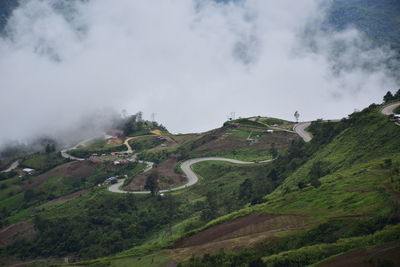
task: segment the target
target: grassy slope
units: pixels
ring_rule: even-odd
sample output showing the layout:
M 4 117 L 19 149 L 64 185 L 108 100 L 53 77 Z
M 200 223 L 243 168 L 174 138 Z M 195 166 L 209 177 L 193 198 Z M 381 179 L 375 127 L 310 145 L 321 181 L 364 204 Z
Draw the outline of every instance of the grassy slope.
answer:
M 62 164 L 63 163 L 67 162 L 67 160 L 63 159 L 59 154 L 55 153 L 47 154 L 42 153 L 38 153 L 27 157 L 24 161 L 21 162 L 21 166 L 32 168 L 36 170 L 42 170 L 40 171 L 46 170 Z
M 330 143 L 314 154 L 312 158 L 286 179 L 283 185 L 273 193 L 266 197 L 266 203 L 240 210 L 219 218 L 209 223 L 206 227 L 229 220 L 242 215 L 252 213 L 294 214 L 308 216 L 311 229 L 317 225 L 335 220 L 343 220 L 355 216 L 354 225 L 367 222 L 370 218 L 380 216 L 385 217 L 394 211 L 389 207 L 396 207 L 399 196 L 399 175 L 393 172 L 393 168 L 387 165 L 384 160 L 390 158 L 393 166 L 399 166 L 400 156 L 397 150 L 400 145 L 400 129 L 392 123 L 375 109 L 357 114 L 351 126 L 340 134 Z M 313 162 L 323 159 L 331 173 L 320 179 L 322 185 L 316 188 L 310 185 L 300 189 L 297 184 L 301 181 L 310 182 L 309 173 Z M 338 251 L 334 250 L 326 254 L 322 253 L 315 257 L 315 261 L 331 255 L 351 249 L 376 244 L 367 236 L 359 237 L 360 241 L 348 240 L 353 245 L 341 247 Z M 339 236 L 351 238 L 355 233 L 347 229 L 342 233 L 335 233 Z M 390 236 L 398 235 L 398 227 L 390 230 Z M 276 236 L 289 237 L 294 234 L 289 231 Z M 213 174 L 209 173 L 208 175 L 212 178 Z M 312 248 L 312 253 L 317 253 Z M 201 167 L 195 167 L 200 171 Z M 269 257 L 264 259 L 269 261 Z
M 294 214 L 309 217 L 310 229 L 316 225 L 338 219 L 343 219 L 349 216 L 356 216 L 355 220 L 367 221 L 362 219 L 380 216 L 389 216 L 398 205 L 400 182 L 398 173 L 393 173 L 393 168 L 385 164 L 384 160 L 388 158 L 392 159 L 392 165 L 398 168 L 400 160 L 398 149 L 400 145 L 400 129 L 392 123 L 384 116 L 378 113 L 378 108 L 371 111 L 358 114 L 352 126 L 342 132 L 329 144 L 314 154 L 312 158 L 286 179 L 283 185 L 273 193 L 266 197 L 266 203 L 239 211 L 220 218 L 214 221 L 210 225 L 230 220 L 234 217 L 250 213 Z M 310 182 L 309 174 L 312 164 L 317 160 L 325 160 L 331 173 L 320 179 L 322 185 L 316 188 L 310 185 L 302 189 L 297 186 L 301 180 L 306 183 Z M 268 262 L 272 261 L 284 264 L 284 254 L 264 259 Z M 365 246 L 374 244 L 374 242 L 360 242 L 337 252 L 343 252 L 347 249 Z M 344 233 L 337 233 L 338 237 L 355 235 L 345 230 Z M 321 252 L 320 256 L 315 256 L 315 260 L 321 260 L 325 254 Z M 398 235 L 398 226 L 390 233 Z M 291 236 L 291 233 L 285 233 L 280 237 Z M 337 253 L 332 250 L 328 256 Z M 315 255 L 319 251 L 312 250 Z M 282 255 L 281 261 L 276 260 Z M 365 235 L 365 240 L 369 239 Z
M 279 189 L 265 198 L 266 202 L 262 204 L 248 207 L 215 219 L 206 225 L 198 223 L 201 213 L 188 213 L 173 223 L 172 229 L 159 232 L 155 232 L 147 237 L 147 241 L 143 245 L 121 253 L 114 257 L 97 260 L 91 263 L 109 263 L 113 266 L 123 266 L 129 263 L 140 264 L 142 259 L 162 263 L 170 260 L 169 256 L 159 250 L 163 248 L 170 247 L 173 240 L 179 239 L 183 235 L 195 227 L 196 232 L 215 224 L 230 220 L 238 216 L 251 213 L 296 214 L 308 217 L 309 230 L 323 223 L 329 223 L 333 220 L 343 220 L 347 216 L 359 215 L 358 221 L 378 215 L 385 216 L 392 211 L 388 208 L 397 200 L 399 185 L 399 178 L 384 161 L 387 157 L 392 159 L 392 165 L 399 166 L 400 156 L 396 150 L 400 142 L 400 129 L 389 122 L 385 116 L 379 114 L 376 109 L 358 114 L 349 124 L 350 126 L 340 134 L 331 142 L 318 151 L 303 165 L 290 175 Z M 221 197 L 219 206 L 223 207 L 219 215 L 226 214 L 229 210 L 226 205 L 235 202 L 235 191 L 245 178 L 262 176 L 268 167 L 242 166 L 235 166 L 227 163 L 215 162 L 204 162 L 193 167 L 202 177 L 199 184 L 186 190 L 175 192 L 174 195 L 191 206 L 205 201 L 205 195 L 209 192 L 217 193 Z M 320 179 L 322 185 L 316 188 L 310 185 L 309 173 L 314 161 L 323 159 L 331 173 Z M 77 212 L 74 199 L 58 205 L 56 209 L 52 208 L 46 213 L 50 216 L 73 213 L 71 216 Z M 277 238 L 303 238 L 296 236 L 299 231 L 285 231 L 276 233 Z M 346 228 L 344 232 L 334 233 L 340 237 L 352 238 L 354 234 Z M 301 189 L 297 186 L 301 180 L 307 185 Z M 352 248 L 370 243 L 361 242 L 356 243 Z M 266 260 L 276 252 L 264 255 Z M 290 250 L 296 251 L 298 247 L 291 247 Z M 315 258 L 321 260 L 321 256 Z M 393 232 L 397 233 L 396 227 Z M 318 244 L 309 244 L 313 246 Z
M 394 113 L 396 114 L 400 114 L 400 106 L 398 106 L 398 107 L 394 109 Z
M 399 232 L 398 227 L 392 227 L 372 235 L 356 237 L 352 229 L 360 223 L 366 223 L 371 218 L 379 215 L 386 216 L 391 212 L 390 207 L 398 199 L 399 179 L 398 174 L 393 174 L 392 169 L 384 160 L 391 157 L 393 166 L 398 166 L 400 161 L 400 154 L 396 151 L 400 144 L 400 129 L 388 121 L 386 117 L 378 113 L 378 108 L 356 115 L 351 125 L 341 133 L 331 142 L 315 153 L 308 161 L 289 176 L 281 187 L 273 193 L 267 196 L 265 203 L 253 206 L 222 216 L 195 230 L 196 232 L 216 224 L 231 220 L 235 217 L 251 213 L 293 214 L 306 216 L 309 224 L 308 229 L 315 229 L 318 225 L 331 224 L 337 220 L 344 230 L 333 232 L 336 238 L 345 237 L 342 241 L 326 244 L 311 243 L 300 248 L 295 246 L 286 252 L 267 253 L 263 260 L 270 263 L 280 263 L 297 258 L 299 254 L 304 254 L 308 263 L 319 261 L 326 257 L 352 249 L 381 243 L 392 240 Z M 203 177 L 198 186 L 185 191 L 175 193 L 193 202 L 204 200 L 204 195 L 212 188 L 222 187 L 220 193 L 230 195 L 246 177 L 260 176 L 263 171 L 244 166 L 239 167 L 219 162 L 205 162 L 194 166 L 195 171 Z M 170 246 L 172 241 L 185 233 L 184 229 L 187 224 L 197 221 L 193 217 L 173 226 L 174 236 L 159 235 L 143 246 L 134 248 L 121 254 L 115 258 L 107 258 L 94 262 L 101 263 L 109 263 L 113 266 L 123 266 L 128 262 L 134 264 L 140 263 L 140 259 L 151 260 L 158 264 L 172 260 L 163 252 L 153 253 L 161 248 Z M 330 173 L 320 178 L 321 186 L 315 187 L 310 185 L 309 171 L 316 160 L 324 160 Z M 286 231 L 278 232 L 275 236 L 283 240 L 290 239 L 305 239 L 302 235 L 304 231 L 311 231 L 306 229 L 301 231 Z M 307 185 L 301 189 L 297 186 L 301 180 Z M 141 255 L 150 255 L 145 257 Z
M 84 147 L 79 147 L 75 149 L 70 151 L 70 154 L 79 157 L 84 157 L 82 158 L 88 157 L 93 154 L 95 153 L 100 154 L 113 152 L 118 151 L 122 151 L 126 150 L 126 146 L 123 144 L 108 144 L 106 140 L 93 140 L 88 146 Z

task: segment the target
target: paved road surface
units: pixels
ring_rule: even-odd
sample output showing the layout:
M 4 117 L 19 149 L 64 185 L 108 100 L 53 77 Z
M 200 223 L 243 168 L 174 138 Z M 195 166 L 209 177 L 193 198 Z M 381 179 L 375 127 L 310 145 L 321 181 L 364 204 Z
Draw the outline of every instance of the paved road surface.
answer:
M 70 148 L 68 148 L 61 150 L 61 156 L 67 159 L 82 161 L 86 159 L 82 158 L 75 157 L 69 154 L 68 151 L 75 149 L 80 146 L 86 146 L 88 142 L 89 142 L 95 139 L 101 138 L 105 137 L 104 138 L 108 137 L 106 135 L 99 137 L 100 136 L 89 138 L 80 142 L 76 145 Z
M 389 115 L 394 114 L 394 109 L 399 106 L 400 106 L 400 102 L 395 103 L 391 104 L 390 104 L 384 107 L 381 111 L 381 113 L 385 115 Z
M 137 138 L 138 137 L 128 137 L 130 138 L 126 138 L 126 141 L 125 139 L 124 144 L 127 148 L 127 150 L 125 152 L 130 154 L 133 153 L 133 150 L 129 143 L 130 140 Z
M 125 180 L 126 179 L 119 179 L 118 182 L 108 187 L 108 190 L 115 193 L 126 193 L 143 194 L 147 194 L 151 192 L 149 191 L 129 191 L 121 190 L 120 188 L 123 184 Z M 147 164 L 147 168 L 142 172 L 147 172 L 152 169 L 154 164 L 153 162 L 149 162 L 139 161 L 139 163 L 143 163 Z
M 126 141 L 125 139 L 124 144 L 127 148 L 127 151 L 126 149 L 125 153 L 129 153 L 130 154 L 134 152 L 134 151 L 131 146 L 130 147 L 129 141 L 133 139 L 152 136 L 157 136 L 155 135 L 141 135 L 139 136 L 135 136 L 126 138 Z
M 312 140 L 312 138 L 311 134 L 304 130 L 311 125 L 311 122 L 301 122 L 303 123 L 299 123 L 294 126 L 294 131 L 306 142 L 308 142 Z
M 160 193 L 175 191 L 186 188 L 193 185 L 197 183 L 199 179 L 197 175 L 191 168 L 192 165 L 200 162 L 207 161 L 222 161 L 229 162 L 237 164 L 256 164 L 256 162 L 248 162 L 241 161 L 232 159 L 217 157 L 205 157 L 201 158 L 189 159 L 181 164 L 181 168 L 184 173 L 188 179 L 187 183 L 181 186 L 170 189 L 164 190 L 160 190 Z M 122 185 L 125 179 L 123 179 L 118 181 L 118 183 L 111 185 L 108 189 L 109 191 L 117 193 L 124 193 L 143 194 L 147 194 L 151 191 L 127 191 L 119 189 Z M 266 160 L 257 162 L 258 163 L 264 163 L 269 162 L 274 160 L 272 159 L 270 160 Z M 151 170 L 152 166 L 148 167 L 145 171 Z M 148 164 L 152 164 L 151 162 L 145 162 Z
M 17 160 L 11 164 L 6 170 L 0 171 L 4 173 L 9 172 L 15 169 L 19 166 L 19 160 Z
M 312 137 L 305 129 L 310 126 L 311 123 L 309 122 L 303 122 L 295 125 L 294 130 L 300 137 L 302 137 L 305 142 L 307 142 L 311 141 Z M 385 115 L 389 115 L 394 114 L 394 109 L 400 106 L 400 102 L 395 102 L 397 103 L 393 103 L 386 106 L 381 110 L 381 113 Z M 335 121 L 339 121 L 337 120 L 332 120 Z

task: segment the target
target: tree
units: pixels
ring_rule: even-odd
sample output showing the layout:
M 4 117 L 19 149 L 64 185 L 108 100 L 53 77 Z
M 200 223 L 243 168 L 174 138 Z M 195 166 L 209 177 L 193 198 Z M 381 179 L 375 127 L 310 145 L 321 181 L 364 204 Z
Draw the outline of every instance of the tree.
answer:
M 385 104 L 386 103 L 389 101 L 394 99 L 394 98 L 393 94 L 389 91 L 388 91 L 383 98 Z
M 135 115 L 130 115 L 126 120 L 125 124 L 123 126 L 123 131 L 125 136 L 127 136 L 133 133 L 138 130 L 137 127 L 137 116 Z
M 271 146 L 270 151 L 269 151 L 272 157 L 272 158 L 276 158 L 278 155 L 278 151 L 275 146 L 275 143 L 272 143 Z
M 218 217 L 219 213 L 218 212 L 218 203 L 217 194 L 218 193 L 209 191 L 206 196 L 205 207 L 202 211 L 200 217 L 203 221 L 208 221 L 217 217 Z
M 395 99 L 400 99 L 400 89 L 398 89 L 394 96 Z
M 304 181 L 300 181 L 299 183 L 298 181 L 298 185 L 299 189 L 302 189 L 306 187 L 307 186 L 305 182 Z
M 153 196 L 155 196 L 158 194 L 159 190 L 159 186 L 158 181 L 159 175 L 157 172 L 153 172 L 151 173 L 150 173 L 146 180 L 145 186 L 144 187 L 145 189 L 150 191 Z
M 24 200 L 29 202 L 30 201 L 34 199 L 36 195 L 35 196 L 35 192 L 31 189 L 27 189 L 29 190 L 25 191 L 24 196 Z
M 321 182 L 316 178 L 311 180 L 311 185 L 316 188 L 320 186 L 321 184 Z
M 300 115 L 298 111 L 297 110 L 294 114 L 294 116 L 296 120 L 296 122 L 298 122 Z
M 318 160 L 312 164 L 312 165 L 309 172 L 311 179 L 317 179 L 324 176 L 329 173 L 329 171 L 326 167 L 326 162 L 325 162 Z
M 248 200 L 251 198 L 253 191 L 252 186 L 253 188 L 253 184 L 251 180 L 247 178 L 244 182 L 240 184 L 239 191 L 239 199 L 247 201 Z
M 49 142 L 47 145 L 46 143 L 45 151 L 47 154 L 51 154 L 49 153 L 55 152 L 56 148 L 55 149 L 55 144 L 50 144 Z

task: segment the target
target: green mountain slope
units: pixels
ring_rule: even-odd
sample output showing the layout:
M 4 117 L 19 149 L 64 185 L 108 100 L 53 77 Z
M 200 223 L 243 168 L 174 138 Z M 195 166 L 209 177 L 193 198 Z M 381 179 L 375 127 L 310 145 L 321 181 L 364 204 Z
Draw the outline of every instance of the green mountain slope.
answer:
M 282 229 L 280 233 L 264 240 L 262 249 L 255 249 L 252 254 L 247 255 L 244 253 L 228 256 L 224 253 L 188 261 L 184 266 L 209 266 L 210 262 L 222 260 L 221 267 L 236 260 L 247 262 L 263 258 L 264 263 L 274 266 L 301 266 L 317 262 L 327 257 L 353 249 L 370 246 L 392 241 L 399 241 L 399 227 L 389 227 L 385 238 L 380 239 L 369 236 L 375 233 L 378 237 L 385 226 L 398 224 L 400 217 L 400 179 L 399 175 L 400 157 L 398 149 L 400 145 L 400 129 L 379 112 L 380 107 L 372 106 L 359 113 L 352 114 L 350 118 L 338 123 L 315 122 L 311 129 L 316 136 L 321 135 L 322 129 L 329 135 L 334 128 L 340 128 L 341 132 L 327 144 L 321 146 L 305 163 L 286 178 L 280 188 L 265 198 L 265 203 L 242 210 L 217 220 L 215 224 L 231 221 L 235 217 L 253 213 L 288 214 L 307 217 L 309 225 L 291 232 Z M 307 146 L 311 147 L 322 140 L 315 138 L 310 145 L 305 145 L 301 150 L 307 151 Z M 347 238 L 340 242 L 339 238 Z
M 227 163 L 205 162 L 195 165 L 194 169 L 203 179 L 199 186 L 175 195 L 180 199 L 186 195 L 188 203 L 200 201 L 206 194 L 203 210 L 191 217 L 173 222 L 172 230 L 166 230 L 142 245 L 110 257 L 81 263 L 92 266 L 138 266 L 145 263 L 151 266 L 162 266 L 166 264 L 187 266 L 303 266 L 320 262 L 331 257 L 334 262 L 337 254 L 348 253 L 350 259 L 368 260 L 367 256 L 354 256 L 350 251 L 378 246 L 386 251 L 400 246 L 400 203 L 400 152 L 400 128 L 379 112 L 382 106 L 372 105 L 364 110 L 353 114 L 339 122 L 314 122 L 309 129 L 315 138 L 309 143 L 294 141 L 291 147 L 274 162 L 263 167 L 245 166 L 235 166 Z M 388 253 L 370 258 L 371 262 L 384 262 L 391 264 L 396 260 L 392 254 Z M 198 218 L 204 216 L 214 219 L 205 224 L 199 223 Z M 255 197 L 260 192 L 266 197 Z M 238 203 L 249 203 L 242 208 Z M 215 218 L 218 214 L 223 216 Z

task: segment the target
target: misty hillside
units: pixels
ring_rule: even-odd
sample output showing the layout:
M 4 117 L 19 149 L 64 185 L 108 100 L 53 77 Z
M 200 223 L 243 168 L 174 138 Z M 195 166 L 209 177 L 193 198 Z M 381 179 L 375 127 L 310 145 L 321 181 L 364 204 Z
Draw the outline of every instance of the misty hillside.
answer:
M 387 44 L 399 51 L 400 49 L 400 2 L 396 0 L 384 0 L 380 1 L 370 0 L 332 0 L 332 5 L 329 10 L 327 20 L 338 29 L 343 29 L 349 26 L 355 26 L 364 32 L 373 40 L 379 44 Z
M 200 134 L 172 134 L 155 122 L 143 121 L 140 113 L 124 120 L 125 124 L 108 132 L 116 136 L 88 140 L 60 153 L 51 146 L 46 146 L 44 151 L 20 158 L 19 163 L 13 170 L 0 173 L 0 198 L 1 224 L 0 263 L 7 265 L 31 261 L 42 266 L 50 266 L 64 261 L 77 262 L 70 265 L 105 266 L 253 266 L 304 266 L 317 263 L 327 267 L 330 262 L 348 264 L 348 260 L 360 263 L 368 261 L 377 267 L 380 262 L 398 263 L 396 256 L 400 250 L 399 176 L 400 160 L 398 153 L 400 132 L 393 115 L 386 115 L 382 110 L 390 107 L 399 112 L 400 90 L 394 95 L 388 93 L 385 97 L 386 105 L 373 104 L 338 121 L 313 121 L 307 129 L 312 138 L 310 142 L 303 141 L 303 135 L 296 130 L 296 123 L 275 118 L 260 116 L 228 120 L 222 127 Z M 186 164 L 200 179 L 192 183 L 186 168 Z M 189 184 L 181 186 L 189 177 Z
M 128 267 L 257 267 L 344 266 L 387 267 L 400 266 L 400 2 L 396 0 L 171 0 L 116 0 L 0 0 L 0 266 L 48 267 L 53 266 Z

